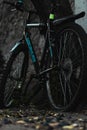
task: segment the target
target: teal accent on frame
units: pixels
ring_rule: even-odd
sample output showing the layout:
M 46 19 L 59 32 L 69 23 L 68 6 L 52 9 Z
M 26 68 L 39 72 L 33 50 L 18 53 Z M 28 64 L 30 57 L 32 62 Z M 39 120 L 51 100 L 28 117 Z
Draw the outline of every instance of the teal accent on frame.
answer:
M 30 53 L 31 59 L 32 57 L 32 62 L 36 62 L 36 58 L 34 54 L 33 49 L 29 38 L 26 33 L 26 42 L 28 46 Z
M 52 47 L 50 47 L 50 54 L 52 58 L 53 56 Z
M 18 0 L 19 3 L 23 3 L 23 0 Z

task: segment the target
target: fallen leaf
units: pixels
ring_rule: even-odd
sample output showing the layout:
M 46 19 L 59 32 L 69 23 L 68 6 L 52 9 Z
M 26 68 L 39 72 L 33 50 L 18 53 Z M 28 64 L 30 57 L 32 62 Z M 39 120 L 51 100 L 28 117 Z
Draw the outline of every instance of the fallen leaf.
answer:
M 84 130 L 84 128 L 83 127 L 79 127 L 79 130 Z
M 67 130 L 71 130 L 75 127 L 72 125 L 67 125 L 69 126 L 63 126 L 62 128 Z
M 49 123 L 49 126 L 54 127 L 58 126 L 59 123 L 55 122 L 56 123 Z
M 72 124 L 72 126 L 77 127 L 78 125 L 79 124 L 76 123 Z
M 80 118 L 77 120 L 82 122 L 85 121 L 81 118 Z
M 35 117 L 32 119 L 37 120 L 39 119 L 39 117 Z
M 39 129 L 40 127 L 40 125 L 36 125 L 36 129 Z
M 25 124 L 26 122 L 22 120 L 20 120 L 15 123 L 19 124 Z

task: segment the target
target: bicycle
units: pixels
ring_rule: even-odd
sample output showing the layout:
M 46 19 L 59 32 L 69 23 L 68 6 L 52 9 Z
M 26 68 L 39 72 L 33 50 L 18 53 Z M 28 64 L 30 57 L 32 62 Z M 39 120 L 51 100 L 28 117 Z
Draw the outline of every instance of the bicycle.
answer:
M 55 6 L 56 5 L 52 4 L 51 11 L 49 15 L 49 20 L 48 18 L 47 23 L 29 23 L 29 19 L 31 14 L 37 12 L 31 11 L 29 11 L 28 19 L 26 21 L 25 33 L 23 34 L 23 38 L 15 44 L 15 46 L 11 49 L 11 53 L 12 53 L 7 63 L 5 71 L 1 82 L 0 101 L 0 107 L 10 107 L 14 102 L 16 95 L 15 97 L 15 93 L 18 89 L 20 93 L 19 97 L 23 100 L 24 95 L 26 95 L 28 85 L 30 84 L 33 78 L 37 79 L 38 81 L 39 88 L 38 90 L 36 89 L 35 93 L 38 93 L 39 90 L 42 86 L 43 84 L 44 88 L 42 89 L 46 89 L 49 101 L 49 103 L 51 107 L 57 110 L 67 111 L 71 110 L 75 107 L 78 100 L 82 93 L 86 85 L 86 74 L 87 74 L 86 70 L 87 62 L 85 59 L 87 59 L 87 43 L 86 34 L 84 30 L 83 30 L 81 26 L 75 23 L 75 20 L 80 18 L 84 16 L 86 12 L 82 12 L 79 14 L 73 15 L 59 19 L 54 19 L 54 10 Z M 44 35 L 45 39 L 45 46 L 44 44 L 43 52 L 40 63 L 38 62 L 33 45 L 31 40 L 29 31 L 29 27 L 32 27 L 43 28 L 45 31 Z M 28 68 L 29 56 L 30 54 L 35 71 L 35 73 L 31 75 L 27 86 L 25 88 L 24 86 L 27 70 Z M 17 9 L 17 10 L 22 11 L 27 11 L 24 9 L 19 9 L 14 3 L 5 1 L 4 3 L 9 4 Z M 17 67 L 15 69 L 14 67 L 15 62 L 17 64 L 17 60 L 16 62 L 18 55 L 22 63 L 15 66 Z M 30 97 L 32 98 L 34 95 Z

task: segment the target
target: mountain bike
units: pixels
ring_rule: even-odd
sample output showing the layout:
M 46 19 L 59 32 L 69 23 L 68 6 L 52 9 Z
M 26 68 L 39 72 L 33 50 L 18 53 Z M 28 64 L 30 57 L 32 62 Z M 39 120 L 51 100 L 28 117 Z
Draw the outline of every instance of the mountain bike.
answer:
M 24 101 L 23 100 L 23 97 L 25 97 L 27 91 L 29 86 L 33 78 L 38 80 L 39 89 L 36 88 L 35 92 L 31 97 L 30 99 L 33 98 L 34 94 L 39 92 L 40 88 L 46 89 L 47 94 L 49 103 L 51 107 L 57 110 L 68 111 L 74 108 L 85 87 L 86 87 L 87 61 L 87 43 L 86 34 L 84 30 L 83 30 L 81 26 L 75 23 L 75 20 L 80 18 L 84 16 L 86 12 L 82 12 L 78 14 L 69 16 L 59 19 L 55 19 L 54 16 L 54 12 L 55 4 L 52 4 L 51 10 L 49 16 L 49 17 L 46 23 L 42 22 L 38 23 L 30 23 L 29 18 L 30 20 L 30 15 L 37 12 L 30 10 L 29 13 L 28 17 L 26 21 L 25 32 L 23 35 L 22 39 L 15 44 L 15 45 L 11 50 L 11 55 L 7 63 L 3 76 L 1 83 L 0 90 L 0 107 L 9 107 L 14 103 L 16 96 L 19 96 L 20 100 Z M 44 30 L 44 34 L 45 42 L 43 49 L 43 51 L 40 62 L 38 61 L 30 35 L 29 28 L 33 28 L 31 27 L 41 28 Z M 35 73 L 31 75 L 29 79 L 28 83 L 24 88 L 29 62 L 29 56 L 30 56 L 34 67 Z M 17 7 L 15 3 L 5 1 L 4 3 L 9 4 L 17 9 L 17 10 L 22 11 L 26 11 L 26 9 L 25 8 L 21 9 Z M 15 93 L 19 91 L 18 95 Z M 20 58 L 20 63 L 18 62 L 19 60 Z M 43 105 L 43 100 L 42 103 Z

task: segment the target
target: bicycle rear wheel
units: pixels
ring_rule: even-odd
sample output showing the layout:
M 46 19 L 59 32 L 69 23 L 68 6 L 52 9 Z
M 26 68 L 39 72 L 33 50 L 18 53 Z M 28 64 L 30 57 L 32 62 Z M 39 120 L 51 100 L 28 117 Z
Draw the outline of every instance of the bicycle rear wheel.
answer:
M 60 31 L 57 31 L 56 35 L 56 39 L 57 43 L 55 45 L 57 53 L 57 56 L 53 56 L 56 61 L 53 62 L 57 63 L 58 69 L 56 69 L 50 72 L 48 75 L 47 87 L 48 95 L 50 102 L 53 108 L 60 110 L 66 111 L 73 110 L 74 107 L 76 107 L 76 103 L 78 103 L 80 97 L 83 91 L 86 86 L 87 81 L 86 77 L 87 73 L 87 43 L 86 34 L 82 28 L 78 25 L 74 23 L 69 23 L 61 27 Z
M 24 46 L 26 45 L 21 44 L 21 45 L 17 47 L 10 57 L 7 63 L 4 74 L 3 75 L 0 88 L 0 107 L 10 107 L 14 102 L 15 104 L 17 99 L 18 101 L 22 95 L 21 96 L 22 92 L 22 89 L 26 76 L 28 65 L 29 55 L 27 49 L 28 48 Z

